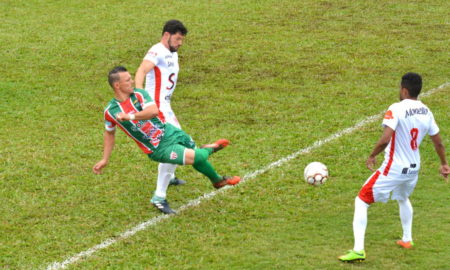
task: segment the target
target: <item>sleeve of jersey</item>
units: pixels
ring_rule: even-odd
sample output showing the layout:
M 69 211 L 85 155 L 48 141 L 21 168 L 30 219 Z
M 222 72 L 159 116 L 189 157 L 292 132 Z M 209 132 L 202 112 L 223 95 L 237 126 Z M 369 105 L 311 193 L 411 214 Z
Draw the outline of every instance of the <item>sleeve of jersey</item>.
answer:
M 105 116 L 104 114 L 105 122 L 105 130 L 110 131 L 114 131 L 116 127 L 116 123 L 115 121 L 110 115 L 108 111 L 105 111 Z
M 135 89 L 135 93 L 137 98 L 141 104 L 142 108 L 144 109 L 152 105 L 155 105 L 155 103 L 148 93 L 147 91 L 140 89 Z
M 440 131 L 438 126 L 436 122 L 432 113 L 430 111 L 431 117 L 431 123 L 430 128 L 428 132 L 429 135 L 432 136 L 433 136 L 439 133 L 439 131 Z
M 386 112 L 382 123 L 383 126 L 387 126 L 394 130 L 396 129 L 398 122 L 398 113 L 394 105 L 391 105 Z
M 144 60 L 147 60 L 151 62 L 156 65 L 158 65 L 159 59 L 158 54 L 152 47 L 147 53 L 144 58 Z

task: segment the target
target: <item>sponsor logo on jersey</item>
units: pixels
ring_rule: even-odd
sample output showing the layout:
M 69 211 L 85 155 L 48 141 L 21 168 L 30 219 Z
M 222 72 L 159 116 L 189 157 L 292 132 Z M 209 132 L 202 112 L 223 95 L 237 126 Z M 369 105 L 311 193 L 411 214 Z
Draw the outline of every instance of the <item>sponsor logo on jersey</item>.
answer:
M 389 110 L 385 113 L 384 118 L 385 119 L 394 119 L 393 114 L 391 110 Z
M 408 168 L 403 168 L 402 170 L 402 174 L 409 175 L 417 175 L 419 171 L 420 170 Z
M 177 159 L 177 157 L 178 157 L 176 153 L 172 151 L 170 155 L 170 159 L 173 160 Z
M 157 53 L 153 51 L 149 51 L 148 54 L 149 55 L 153 56 L 154 57 L 158 56 L 157 55 Z

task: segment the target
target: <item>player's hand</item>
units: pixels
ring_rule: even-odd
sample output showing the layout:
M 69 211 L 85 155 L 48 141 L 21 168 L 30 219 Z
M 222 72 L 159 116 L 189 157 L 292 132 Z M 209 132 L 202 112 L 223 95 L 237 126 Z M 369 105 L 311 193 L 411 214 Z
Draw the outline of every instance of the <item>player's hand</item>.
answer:
M 440 174 L 445 178 L 446 182 L 447 184 L 448 182 L 448 176 L 450 173 L 450 166 L 446 165 L 441 165 L 440 170 Z
M 374 167 L 376 163 L 376 158 L 371 156 L 369 156 L 366 162 L 366 166 L 369 170 L 373 172 L 374 171 Z
M 108 162 L 107 161 L 102 159 L 102 160 L 98 162 L 98 163 L 94 165 L 93 170 L 94 173 L 96 174 L 100 174 L 102 173 L 102 169 L 106 166 Z
M 118 113 L 116 116 L 117 120 L 118 120 L 122 122 L 122 121 L 126 121 L 130 120 L 130 115 L 126 113 L 122 112 Z

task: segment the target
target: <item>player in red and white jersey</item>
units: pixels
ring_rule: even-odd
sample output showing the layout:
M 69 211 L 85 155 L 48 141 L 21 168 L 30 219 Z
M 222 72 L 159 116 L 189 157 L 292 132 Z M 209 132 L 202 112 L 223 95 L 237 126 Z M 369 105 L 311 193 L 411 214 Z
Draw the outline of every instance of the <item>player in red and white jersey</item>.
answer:
M 390 106 L 384 117 L 382 125 L 389 128 L 393 131 L 391 139 L 385 150 L 385 158 L 383 163 L 379 170 L 385 176 L 389 175 L 404 178 L 408 178 L 412 175 L 416 175 L 420 167 L 420 158 L 419 147 L 425 135 L 433 136 L 439 133 L 439 129 L 435 121 L 432 113 L 428 107 L 420 101 L 416 99 L 403 99 L 403 100 Z
M 166 122 L 168 122 L 180 129 L 180 125 L 171 107 L 171 97 L 174 92 L 176 86 L 179 69 L 178 59 L 178 55 L 176 51 L 173 52 L 160 42 L 152 46 L 144 58 L 144 65 L 148 64 L 147 61 L 154 66 L 150 71 L 146 73 L 145 82 L 145 90 L 147 90 L 151 97 L 153 97 L 160 111 L 160 117 Z
M 165 123 L 169 123 L 180 129 L 182 129 L 171 107 L 171 98 L 176 86 L 179 71 L 178 56 L 177 52 L 181 45 L 188 31 L 184 25 L 179 20 L 169 20 L 164 25 L 160 42 L 151 47 L 144 58 L 140 66 L 136 72 L 135 81 L 136 88 L 143 88 L 145 79 L 145 89 L 154 100 L 160 112 L 158 117 Z M 186 182 L 175 177 L 176 164 L 160 163 L 158 169 L 158 175 L 156 191 L 151 202 L 162 200 L 166 197 L 167 188 L 169 184 L 176 185 L 180 185 Z
M 439 129 L 429 108 L 417 99 L 422 87 L 422 80 L 419 74 L 413 73 L 407 73 L 402 78 L 400 89 L 400 102 L 391 105 L 385 114 L 383 122 L 384 131 L 366 162 L 367 167 L 372 171 L 376 161 L 375 157 L 385 149 L 385 158 L 382 164 L 366 181 L 355 200 L 355 208 L 353 224 L 354 238 L 354 248 L 346 254 L 339 257 L 340 261 L 356 261 L 365 259 L 364 240 L 367 223 L 367 211 L 370 205 L 375 202 L 386 202 L 390 199 L 398 201 L 403 233 L 403 238 L 396 243 L 405 248 L 410 248 L 414 245 L 412 239 L 412 229 L 413 209 L 409 199 L 417 183 L 420 166 L 420 160 L 419 147 L 424 137 L 429 134 L 441 162 L 440 172 L 446 180 L 450 171 L 445 154 L 445 150 L 439 133 Z

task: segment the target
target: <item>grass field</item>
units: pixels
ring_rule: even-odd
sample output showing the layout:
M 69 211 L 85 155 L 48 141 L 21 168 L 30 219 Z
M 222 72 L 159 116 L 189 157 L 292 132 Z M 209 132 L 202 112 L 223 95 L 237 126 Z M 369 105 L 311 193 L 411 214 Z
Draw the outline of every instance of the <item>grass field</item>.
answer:
M 111 162 L 102 175 L 94 175 L 90 169 L 102 155 L 103 108 L 112 97 L 105 75 L 115 65 L 124 65 L 134 73 L 149 47 L 159 40 L 163 23 L 172 17 L 182 20 L 190 31 L 180 52 L 181 72 L 172 105 L 184 129 L 201 145 L 226 136 L 233 142 L 232 146 L 212 156 L 211 160 L 219 173 L 243 176 L 381 112 L 398 99 L 398 82 L 403 73 L 414 71 L 424 75 L 424 92 L 450 81 L 449 18 L 450 2 L 441 0 L 417 1 L 220 1 L 88 1 L 1 0 L 0 81 L 0 269 L 44 269 L 53 262 L 61 262 L 158 215 L 149 203 L 156 181 L 157 164 L 149 161 L 129 138 L 119 131 Z M 415 210 L 413 234 L 417 248 L 403 251 L 393 244 L 401 233 L 396 202 L 370 207 L 366 243 L 367 261 L 356 265 L 341 264 L 335 258 L 353 246 L 352 223 L 354 197 L 369 174 L 363 163 L 381 133 L 380 121 L 376 121 L 254 178 L 71 265 L 68 269 L 450 269 L 450 235 L 449 186 L 437 174 L 439 161 L 428 138 L 424 140 L 421 150 L 423 164 L 419 183 L 411 200 Z M 177 169 L 178 176 L 189 181 L 186 186 L 169 188 L 168 199 L 175 210 L 213 189 L 210 183 L 190 167 Z M 433 110 L 448 152 L 450 148 L 450 86 L 422 100 Z M 315 159 L 327 164 L 331 174 L 330 182 L 319 188 L 310 187 L 303 182 L 303 167 Z

